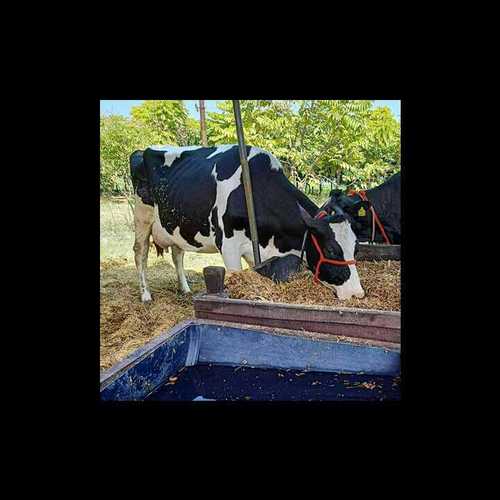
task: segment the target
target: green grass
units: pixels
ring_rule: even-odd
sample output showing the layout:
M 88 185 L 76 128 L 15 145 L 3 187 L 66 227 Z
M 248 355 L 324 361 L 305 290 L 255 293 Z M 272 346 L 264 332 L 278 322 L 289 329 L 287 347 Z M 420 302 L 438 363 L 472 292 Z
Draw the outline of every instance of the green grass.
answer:
M 133 247 L 134 242 L 133 211 L 124 197 L 101 198 L 100 207 L 100 261 L 106 261 L 112 259 L 126 259 L 123 264 L 135 266 Z M 224 266 L 221 254 L 205 254 L 190 252 L 186 252 L 184 259 L 185 269 L 201 272 L 204 267 L 213 265 Z M 152 248 L 149 253 L 148 262 L 152 263 L 157 260 L 156 249 Z M 321 198 L 317 196 L 309 196 L 316 204 L 321 205 L 326 198 L 326 193 Z M 164 258 L 171 262 L 170 254 L 165 254 Z M 243 268 L 249 267 L 242 260 Z

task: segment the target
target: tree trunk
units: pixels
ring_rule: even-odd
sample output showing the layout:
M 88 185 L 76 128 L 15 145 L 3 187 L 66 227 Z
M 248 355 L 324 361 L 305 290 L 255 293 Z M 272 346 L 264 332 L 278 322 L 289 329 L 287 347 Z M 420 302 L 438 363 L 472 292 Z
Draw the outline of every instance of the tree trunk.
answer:
M 201 141 L 203 146 L 207 146 L 208 145 L 207 140 L 206 123 L 205 112 L 205 104 L 204 100 L 199 100 L 200 110 L 200 123 Z

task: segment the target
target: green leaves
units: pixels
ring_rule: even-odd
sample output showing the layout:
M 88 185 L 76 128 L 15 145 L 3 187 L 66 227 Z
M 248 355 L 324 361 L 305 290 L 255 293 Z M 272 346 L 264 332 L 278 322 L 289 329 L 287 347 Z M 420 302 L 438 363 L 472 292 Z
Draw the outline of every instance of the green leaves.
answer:
M 336 180 L 334 186 L 342 189 L 348 186 L 356 189 L 373 187 L 400 169 L 400 126 L 387 107 L 372 109 L 372 102 L 367 100 L 240 100 L 246 143 L 272 152 L 283 164 L 286 174 L 301 179 L 317 179 L 321 176 Z M 128 157 L 136 149 L 142 149 L 153 144 L 191 145 L 201 143 L 199 121 L 188 116 L 183 101 L 166 101 L 147 101 L 132 109 L 132 118 L 113 116 L 101 118 L 101 190 L 109 192 L 122 192 L 130 189 L 128 177 Z M 207 137 L 209 145 L 237 143 L 232 101 L 228 100 L 219 103 L 217 112 L 207 112 Z
M 190 122 L 188 116 L 187 111 L 182 100 L 148 100 L 142 104 L 132 108 L 131 113 L 133 119 L 141 123 L 152 131 L 160 138 L 159 142 L 163 144 L 182 145 L 189 145 L 196 137 L 196 133 L 192 121 Z
M 108 193 L 123 194 L 132 192 L 129 176 L 129 157 L 132 152 L 137 149 L 141 149 L 156 142 L 157 137 L 149 128 L 145 127 L 141 124 L 121 116 L 105 116 L 100 118 L 100 152 L 101 174 L 101 191 Z

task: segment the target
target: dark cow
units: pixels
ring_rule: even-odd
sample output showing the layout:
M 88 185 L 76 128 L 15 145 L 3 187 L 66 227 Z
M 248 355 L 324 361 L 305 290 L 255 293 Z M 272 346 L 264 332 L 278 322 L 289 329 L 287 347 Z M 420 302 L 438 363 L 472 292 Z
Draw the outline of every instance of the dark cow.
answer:
M 220 252 L 227 270 L 241 270 L 241 257 L 245 259 L 250 266 L 254 265 L 244 191 L 242 183 L 239 149 L 236 144 L 214 147 L 190 146 L 185 147 L 155 146 L 133 153 L 130 158 L 131 175 L 136 197 L 135 208 L 135 260 L 138 271 L 142 302 L 150 301 L 151 297 L 146 280 L 145 273 L 151 233 L 155 244 L 164 249 L 172 248 L 172 256 L 178 277 L 180 291 L 190 292 L 184 271 L 183 258 L 185 251 L 208 253 Z M 339 207 L 332 207 L 336 214 L 317 219 L 319 208 L 288 181 L 278 160 L 271 154 L 259 148 L 247 146 L 247 154 L 252 180 L 254 201 L 261 257 L 263 261 L 275 256 L 300 255 L 306 229 L 305 254 L 309 267 L 314 270 L 319 260 L 319 254 L 310 236 L 314 235 L 325 258 L 335 260 L 337 264 L 323 262 L 319 269 L 319 279 L 334 289 L 340 299 L 364 296 L 355 264 L 346 264 L 354 258 L 356 239 L 350 225 L 350 217 Z
M 373 207 L 378 217 L 391 244 L 400 244 L 401 240 L 401 187 L 400 172 L 392 176 L 380 186 L 365 191 L 368 202 L 362 200 L 361 196 L 358 193 L 350 197 L 339 190 L 333 190 L 330 194 L 330 199 L 326 206 L 332 207 L 335 205 L 339 206 L 351 217 L 352 227 L 359 241 L 371 241 L 372 237 L 372 214 L 369 208 Z M 374 242 L 379 243 L 384 243 L 385 239 L 376 224 Z

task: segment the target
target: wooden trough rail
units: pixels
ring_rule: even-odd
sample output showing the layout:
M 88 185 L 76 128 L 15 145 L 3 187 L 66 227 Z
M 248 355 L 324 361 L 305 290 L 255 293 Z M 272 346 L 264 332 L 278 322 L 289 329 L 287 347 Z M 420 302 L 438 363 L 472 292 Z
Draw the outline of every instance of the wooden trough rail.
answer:
M 193 298 L 195 318 L 265 326 L 270 327 L 323 333 L 354 338 L 359 338 L 394 343 L 400 343 L 401 316 L 399 312 L 345 308 L 334 308 L 322 306 L 314 306 L 254 301 L 227 298 L 220 295 L 210 294 L 199 294 Z
M 360 243 L 359 246 L 358 252 L 356 255 L 356 260 L 362 261 L 367 260 L 400 260 L 400 245 L 376 244 Z

